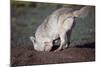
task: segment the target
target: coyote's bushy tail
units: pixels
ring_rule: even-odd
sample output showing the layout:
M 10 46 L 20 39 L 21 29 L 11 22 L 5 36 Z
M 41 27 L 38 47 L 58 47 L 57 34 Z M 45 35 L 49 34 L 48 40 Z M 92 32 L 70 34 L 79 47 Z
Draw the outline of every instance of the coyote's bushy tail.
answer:
M 89 11 L 90 8 L 87 6 L 86 7 L 82 7 L 82 8 L 73 12 L 73 15 L 76 17 L 84 17 L 88 15 Z

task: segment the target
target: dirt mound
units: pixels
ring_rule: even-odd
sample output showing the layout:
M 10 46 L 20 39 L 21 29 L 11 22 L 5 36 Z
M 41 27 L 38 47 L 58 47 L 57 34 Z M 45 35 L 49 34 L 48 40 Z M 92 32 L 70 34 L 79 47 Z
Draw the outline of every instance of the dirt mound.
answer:
M 25 47 L 15 47 L 11 48 L 11 65 L 13 66 L 17 66 L 22 65 L 20 66 L 25 65 L 32 65 L 45 64 L 64 63 L 79 62 L 96 61 L 95 60 L 95 49 L 93 48 L 75 48 L 77 47 L 73 48 L 68 48 L 58 52 L 52 52 L 54 51 L 50 52 L 38 52 L 34 50 L 32 46 L 25 46 L 27 47 L 23 46 Z

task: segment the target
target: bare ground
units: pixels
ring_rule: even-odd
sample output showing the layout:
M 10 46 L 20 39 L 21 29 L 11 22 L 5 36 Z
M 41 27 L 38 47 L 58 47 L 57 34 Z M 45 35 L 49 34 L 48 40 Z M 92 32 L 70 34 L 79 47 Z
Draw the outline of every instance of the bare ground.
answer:
M 11 65 L 12 67 L 16 66 L 35 65 L 46 64 L 50 64 L 65 63 L 78 62 L 82 62 L 95 61 L 95 49 L 93 48 L 75 48 L 77 47 L 73 48 L 68 48 L 58 52 L 52 52 L 54 51 L 48 52 L 38 52 L 33 49 L 33 46 L 22 46 L 18 47 L 15 47 L 11 48 Z

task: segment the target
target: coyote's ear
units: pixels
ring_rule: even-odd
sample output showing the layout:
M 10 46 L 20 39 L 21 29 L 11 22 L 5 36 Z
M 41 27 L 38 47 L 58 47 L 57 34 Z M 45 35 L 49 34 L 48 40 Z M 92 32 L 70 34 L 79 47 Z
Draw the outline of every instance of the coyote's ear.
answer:
M 29 37 L 33 44 L 35 43 L 35 37 L 31 36 Z

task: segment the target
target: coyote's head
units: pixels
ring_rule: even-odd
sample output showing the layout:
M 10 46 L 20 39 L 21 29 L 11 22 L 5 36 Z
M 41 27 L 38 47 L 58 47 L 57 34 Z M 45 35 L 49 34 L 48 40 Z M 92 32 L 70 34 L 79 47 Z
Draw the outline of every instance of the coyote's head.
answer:
M 38 51 L 50 51 L 52 48 L 52 42 L 41 42 L 37 41 L 35 37 L 31 36 L 29 37 L 33 44 L 35 50 Z

